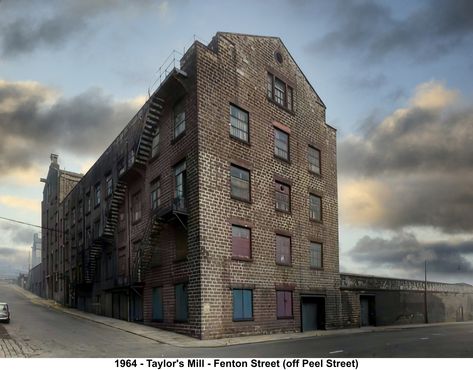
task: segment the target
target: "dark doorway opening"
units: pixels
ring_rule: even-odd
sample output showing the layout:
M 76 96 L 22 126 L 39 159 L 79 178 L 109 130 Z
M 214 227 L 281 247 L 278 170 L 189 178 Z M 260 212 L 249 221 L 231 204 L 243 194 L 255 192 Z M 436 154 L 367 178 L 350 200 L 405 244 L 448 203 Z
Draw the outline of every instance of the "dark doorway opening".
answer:
M 325 330 L 325 297 L 309 296 L 302 296 L 301 299 L 301 328 L 303 332 L 307 331 L 316 330 Z
M 360 306 L 361 322 L 361 326 L 376 326 L 375 300 L 375 295 L 360 295 Z

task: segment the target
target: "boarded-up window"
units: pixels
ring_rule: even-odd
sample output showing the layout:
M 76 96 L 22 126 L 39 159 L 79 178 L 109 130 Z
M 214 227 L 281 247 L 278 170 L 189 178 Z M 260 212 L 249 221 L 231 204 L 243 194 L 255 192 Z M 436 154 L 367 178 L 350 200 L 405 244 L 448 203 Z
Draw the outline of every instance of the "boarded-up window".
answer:
M 309 215 L 310 219 L 318 221 L 322 221 L 321 201 L 321 197 L 318 196 L 313 194 L 310 194 L 309 199 Z
M 310 245 L 310 267 L 317 268 L 322 268 L 323 264 L 322 259 L 322 245 L 319 243 L 311 242 Z
M 186 258 L 187 257 L 188 249 L 188 235 L 187 231 L 184 227 L 177 225 L 175 230 L 176 250 L 176 260 L 181 260 Z
M 288 212 L 290 211 L 290 188 L 289 186 L 279 182 L 275 182 L 275 206 L 277 210 Z
M 253 318 L 252 291 L 251 289 L 233 289 L 233 320 L 250 320 Z
M 243 200 L 250 201 L 250 172 L 242 168 L 232 165 L 231 168 L 231 193 L 232 197 Z
M 276 292 L 277 298 L 277 317 L 280 318 L 291 318 L 293 317 L 292 306 L 292 291 L 278 291 Z
M 287 236 L 280 235 L 276 235 L 276 261 L 278 264 L 289 265 L 291 264 L 291 238 Z
M 188 321 L 188 301 L 187 288 L 187 284 L 183 283 L 175 285 L 175 317 L 176 321 Z
M 247 259 L 251 259 L 251 232 L 249 228 L 238 226 L 236 225 L 232 225 L 232 253 L 233 257 Z
M 152 320 L 155 321 L 161 321 L 164 319 L 163 310 L 163 291 L 162 287 L 155 287 L 152 291 Z

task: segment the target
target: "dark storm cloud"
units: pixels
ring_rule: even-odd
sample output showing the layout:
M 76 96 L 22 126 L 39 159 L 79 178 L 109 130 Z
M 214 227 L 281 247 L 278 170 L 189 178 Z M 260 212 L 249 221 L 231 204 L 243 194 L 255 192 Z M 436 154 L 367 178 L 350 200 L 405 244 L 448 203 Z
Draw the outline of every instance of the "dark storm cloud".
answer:
M 376 122 L 377 116 L 370 116 L 358 134 L 347 137 L 339 143 L 339 165 L 341 177 L 349 183 L 348 188 L 342 188 L 342 193 L 347 190 L 352 196 L 349 204 L 342 204 L 349 219 L 356 225 L 356 199 L 368 199 L 372 207 L 366 213 L 369 217 L 358 223 L 385 229 L 401 229 L 407 226 L 431 226 L 441 229 L 444 233 L 472 232 L 471 211 L 473 207 L 473 110 L 469 104 L 459 103 L 460 99 L 456 94 L 437 83 L 432 82 L 420 86 L 408 107 L 397 110 L 387 117 Z
M 125 103 L 118 103 L 98 89 L 92 89 L 69 99 L 52 100 L 48 95 L 52 94 L 48 89 L 37 84 L 12 83 L 4 82 L 0 84 L 0 170 L 6 171 L 20 167 L 29 167 L 35 160 L 46 158 L 51 151 L 58 150 L 75 154 L 97 155 L 107 146 L 138 110 L 135 106 Z
M 33 235 L 38 232 L 29 227 L 25 225 L 21 225 L 15 224 L 2 220 L 0 220 L 0 231 L 2 235 L 9 234 L 9 240 L 14 243 L 26 245 L 24 244 L 32 244 L 33 240 Z M 9 250 L 15 250 L 11 248 L 4 248 L 3 253 L 0 248 L 0 253 L 5 255 L 9 253 Z
M 390 7 L 379 2 L 371 1 L 340 1 L 331 2 L 332 6 L 322 8 L 324 17 L 330 20 L 331 30 L 310 45 L 310 50 L 317 51 L 353 51 L 361 54 L 368 60 L 373 61 L 388 55 L 397 53 L 426 60 L 429 58 L 438 57 L 450 50 L 462 46 L 473 45 L 473 2 L 469 0 L 460 0 L 450 1 L 438 0 L 426 1 L 412 8 L 409 13 L 400 17 L 394 14 Z
M 473 127 L 473 108 L 460 108 L 455 111 L 448 111 L 440 112 L 418 107 L 414 107 L 401 116 L 395 119 L 395 125 L 391 126 L 386 122 L 367 132 L 361 137 L 350 137 L 344 140 L 340 148 L 340 166 L 344 173 L 371 175 L 404 171 L 448 171 L 462 169 L 469 171 L 473 158 L 473 147 L 472 143 Z M 372 117 L 369 117 L 367 126 L 373 127 Z
M 447 242 L 420 242 L 413 234 L 407 233 L 400 233 L 391 239 L 375 238 L 365 236 L 359 240 L 353 249 L 349 252 L 350 256 L 354 261 L 366 263 L 371 267 L 403 270 L 409 274 L 419 276 L 424 270 L 424 263 L 427 261 L 429 273 L 441 275 L 465 275 L 473 273 L 473 267 L 468 258 L 473 256 L 473 241 L 466 241 L 457 243 Z
M 43 46 L 52 47 L 58 47 L 63 45 L 76 34 L 92 28 L 96 29 L 107 22 L 99 22 L 95 20 L 100 16 L 108 17 L 120 12 L 130 15 L 135 12 L 151 11 L 153 6 L 158 12 L 160 1 L 142 0 L 132 2 L 112 0 L 56 0 L 48 2 L 36 2 L 17 0 L 6 0 L 0 3 L 0 25 L 0 40 L 1 52 L 4 58 L 10 58 L 20 54 L 25 54 Z

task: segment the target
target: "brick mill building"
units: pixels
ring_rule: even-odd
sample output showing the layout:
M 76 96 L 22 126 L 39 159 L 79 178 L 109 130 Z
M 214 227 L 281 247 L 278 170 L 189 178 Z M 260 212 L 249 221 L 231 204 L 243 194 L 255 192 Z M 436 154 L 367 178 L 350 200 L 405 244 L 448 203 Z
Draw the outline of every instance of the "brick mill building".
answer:
M 196 41 L 181 58 L 179 68 L 172 69 L 143 106 L 85 175 L 66 173 L 74 186 L 58 187 L 58 175 L 62 174 L 53 155 L 43 200 L 43 225 L 51 229 L 43 232 L 43 294 L 67 305 L 100 314 L 147 324 L 203 338 L 212 338 L 244 334 L 336 328 L 342 324 L 341 309 L 338 241 L 336 131 L 326 123 L 324 104 L 279 38 L 218 32 L 208 46 Z

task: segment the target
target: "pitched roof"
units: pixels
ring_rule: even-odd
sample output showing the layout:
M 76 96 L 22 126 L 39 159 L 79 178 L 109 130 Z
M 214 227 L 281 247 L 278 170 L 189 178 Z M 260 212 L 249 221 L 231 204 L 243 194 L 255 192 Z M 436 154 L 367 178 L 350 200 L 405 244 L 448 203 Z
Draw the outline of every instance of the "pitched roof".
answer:
M 216 35 L 229 35 L 245 37 L 266 38 L 267 38 L 279 41 L 286 51 L 294 63 L 297 67 L 308 84 L 316 96 L 322 106 L 326 109 L 326 105 L 325 104 L 318 94 L 313 86 L 300 67 L 280 37 L 276 36 L 269 36 L 259 35 L 247 34 L 231 32 L 223 32 L 219 31 Z

